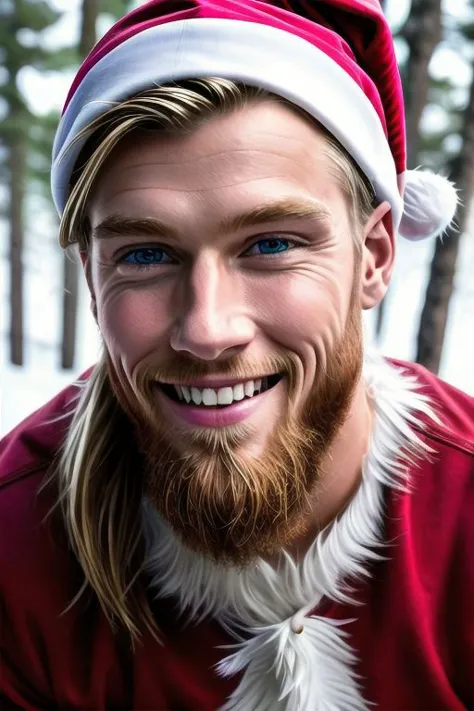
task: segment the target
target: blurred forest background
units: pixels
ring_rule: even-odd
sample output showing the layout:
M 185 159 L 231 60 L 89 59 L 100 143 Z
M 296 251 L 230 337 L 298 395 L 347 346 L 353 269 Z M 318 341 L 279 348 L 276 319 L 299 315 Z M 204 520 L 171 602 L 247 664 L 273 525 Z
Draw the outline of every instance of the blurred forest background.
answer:
M 88 309 L 87 297 L 76 260 L 62 253 L 57 243 L 57 218 L 50 198 L 49 173 L 52 141 L 66 93 L 78 64 L 115 19 L 141 3 L 124 0 L 0 0 L 0 351 L 3 433 L 95 361 L 100 341 Z M 370 335 L 388 355 L 415 360 L 474 395 L 474 228 L 470 214 L 474 184 L 474 0 L 385 0 L 382 4 L 394 31 L 406 98 L 409 168 L 420 166 L 448 175 L 460 190 L 461 203 L 455 224 L 443 238 L 421 245 L 400 245 L 398 271 L 382 308 L 367 318 Z

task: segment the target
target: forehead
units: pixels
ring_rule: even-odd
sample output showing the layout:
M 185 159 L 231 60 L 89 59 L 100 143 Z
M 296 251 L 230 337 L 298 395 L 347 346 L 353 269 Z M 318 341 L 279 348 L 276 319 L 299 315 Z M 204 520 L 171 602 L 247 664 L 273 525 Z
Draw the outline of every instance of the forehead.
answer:
M 93 193 L 90 208 L 91 224 L 113 212 L 142 214 L 167 211 L 181 215 L 205 211 L 209 217 L 215 212 L 227 211 L 230 206 L 253 207 L 260 200 L 280 198 L 304 197 L 326 203 L 339 200 L 342 208 L 344 202 L 338 183 L 332 175 L 326 139 L 317 126 L 282 102 L 268 100 L 256 102 L 225 115 L 217 115 L 187 134 L 166 135 L 155 132 L 135 132 L 122 140 L 103 166 Z

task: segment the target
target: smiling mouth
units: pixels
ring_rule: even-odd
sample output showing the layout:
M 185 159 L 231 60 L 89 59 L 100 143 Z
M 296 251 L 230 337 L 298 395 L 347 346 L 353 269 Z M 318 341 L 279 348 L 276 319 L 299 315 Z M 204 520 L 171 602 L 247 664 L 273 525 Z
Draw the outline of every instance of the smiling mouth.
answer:
M 221 409 L 258 396 L 275 387 L 282 378 L 283 374 L 276 374 L 257 379 L 244 381 L 230 386 L 217 388 L 188 386 L 157 383 L 158 387 L 168 398 L 184 406 L 188 405 L 197 407 Z

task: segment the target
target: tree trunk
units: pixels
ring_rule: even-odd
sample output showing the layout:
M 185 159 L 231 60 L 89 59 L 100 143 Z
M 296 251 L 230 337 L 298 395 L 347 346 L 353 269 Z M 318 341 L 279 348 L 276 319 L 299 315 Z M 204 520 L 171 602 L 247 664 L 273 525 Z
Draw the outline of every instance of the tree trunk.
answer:
M 74 367 L 77 326 L 77 320 L 79 289 L 79 268 L 77 262 L 66 253 L 64 254 L 63 269 L 64 286 L 63 293 L 63 320 L 61 365 L 63 369 L 69 369 Z M 81 58 L 85 58 L 96 42 L 96 23 L 99 11 L 99 0 L 82 0 L 82 14 L 81 33 L 79 45 L 79 51 Z
M 423 111 L 427 102 L 430 83 L 428 69 L 433 53 L 441 39 L 441 0 L 412 0 L 412 4 L 410 14 L 401 33 L 409 46 L 409 57 L 404 72 L 403 81 L 406 110 L 407 148 L 408 168 L 416 168 L 420 141 L 419 126 Z
M 460 239 L 466 229 L 474 186 L 474 79 L 472 80 L 468 105 L 465 110 L 463 124 L 463 149 L 453 165 L 453 169 L 450 177 L 459 189 L 461 201 L 457 215 L 457 229 L 449 228 L 443 241 L 438 240 L 436 244 L 423 308 L 421 316 L 417 345 L 416 361 L 436 374 L 439 372 L 445 331 L 447 322 L 449 305 L 453 290 Z
M 23 212 L 27 164 L 27 154 L 26 137 L 19 133 L 15 133 L 8 148 L 9 182 L 8 216 L 10 235 L 10 358 L 12 363 L 20 366 L 24 364 L 23 335 L 23 264 L 22 260 L 24 237 L 24 223 Z M 15 118 L 13 111 L 10 115 L 11 119 Z
M 100 0 L 82 0 L 82 7 L 81 16 L 82 20 L 81 25 L 81 35 L 79 45 L 79 50 L 81 58 L 85 58 L 86 56 L 91 50 L 96 42 L 96 23 L 99 12 Z
M 401 32 L 409 47 L 409 57 L 402 74 L 406 113 L 407 151 L 407 158 L 408 168 L 415 168 L 418 164 L 418 157 L 420 142 L 420 121 L 427 102 L 430 83 L 428 69 L 433 53 L 441 38 L 441 0 L 413 0 L 409 16 Z M 376 340 L 380 340 L 385 318 L 387 296 L 378 308 L 375 327 Z M 386 2 L 381 2 L 382 9 L 386 10 Z

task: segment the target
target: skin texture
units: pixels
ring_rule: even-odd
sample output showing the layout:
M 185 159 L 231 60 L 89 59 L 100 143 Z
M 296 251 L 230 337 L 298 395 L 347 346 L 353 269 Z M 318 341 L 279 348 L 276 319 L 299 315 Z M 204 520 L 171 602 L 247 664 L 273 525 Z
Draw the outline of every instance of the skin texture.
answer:
M 359 369 L 361 364 L 359 324 L 361 309 L 374 307 L 384 296 L 392 270 L 394 254 L 393 238 L 384 225 L 390 212 L 387 202 L 379 206 L 363 229 L 361 255 L 354 248 L 354 230 L 345 196 L 331 170 L 322 133 L 286 106 L 270 101 L 256 103 L 226 116 L 215 117 L 187 136 L 135 135 L 124 140 L 104 166 L 88 207 L 93 237 L 88 251 L 82 255 L 94 311 L 108 353 L 110 375 L 122 404 L 138 424 L 146 423 L 142 447 L 153 452 L 155 490 L 160 465 L 150 439 L 153 426 L 177 457 L 196 451 L 201 460 L 220 447 L 247 463 L 251 477 L 254 458 L 271 463 L 269 448 L 275 447 L 274 435 L 282 422 L 301 421 L 328 386 L 326 380 L 337 351 L 348 346 L 348 361 L 341 376 L 346 401 L 339 408 L 314 465 L 318 471 L 301 502 L 284 515 L 292 524 L 272 531 L 261 551 L 254 540 L 239 560 L 246 561 L 253 552 L 272 556 L 282 543 L 296 555 L 302 554 L 317 532 L 344 507 L 356 488 L 370 435 L 371 413 Z M 253 377 L 291 366 L 292 377 L 281 381 L 242 426 L 204 432 L 177 419 L 157 389 L 142 397 L 139 384 L 151 376 L 166 381 L 195 382 L 197 378 Z M 234 216 L 282 200 L 304 202 L 318 211 L 302 219 L 293 217 L 230 229 L 224 225 Z M 129 219 L 154 218 L 167 226 L 164 234 L 120 229 L 121 234 L 105 237 L 99 226 L 112 216 Z M 164 248 L 172 263 L 156 264 L 141 270 L 122 261 L 125 255 L 138 248 Z M 259 254 L 257 240 L 286 239 L 290 248 L 272 256 Z

